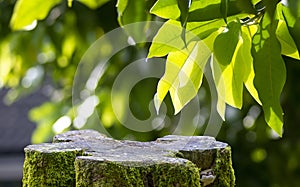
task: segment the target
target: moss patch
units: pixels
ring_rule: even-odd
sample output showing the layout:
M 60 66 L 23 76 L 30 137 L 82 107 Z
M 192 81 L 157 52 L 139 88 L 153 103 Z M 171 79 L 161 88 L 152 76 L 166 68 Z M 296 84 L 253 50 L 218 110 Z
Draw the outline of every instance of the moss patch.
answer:
M 119 141 L 104 136 L 95 131 L 87 130 L 82 131 L 72 131 L 59 135 L 54 138 L 55 143 L 47 144 L 31 145 L 25 148 L 25 159 L 23 172 L 23 187 L 48 186 L 70 186 L 87 187 L 91 186 L 102 187 L 121 186 L 127 187 L 131 186 L 180 187 L 197 187 L 203 185 L 217 187 L 232 187 L 235 183 L 235 179 L 231 161 L 231 150 L 228 144 L 216 141 L 213 137 L 193 136 L 177 136 L 173 135 L 160 138 L 157 141 L 151 142 Z
M 99 159 L 91 159 L 88 157 L 78 157 L 75 162 L 77 186 L 80 187 L 97 186 L 106 187 L 116 187 L 123 186 L 121 187 L 144 186 L 171 187 L 175 186 L 182 187 L 196 187 L 200 186 L 200 182 L 199 169 L 192 162 L 184 160 L 180 160 L 180 162 L 168 162 L 167 160 L 160 162 L 150 164 L 131 162 L 119 162 L 107 161 Z
M 51 186 L 55 187 L 60 186 L 60 187 L 65 186 L 75 186 L 76 183 L 75 178 L 75 173 L 74 162 L 76 157 L 83 154 L 82 150 L 75 149 L 71 150 L 57 150 L 45 151 L 45 149 L 41 150 L 37 149 L 33 149 L 29 148 L 25 149 L 25 160 L 23 170 L 23 178 L 22 182 L 24 187 L 30 187 Z
M 213 184 L 209 186 L 216 187 L 231 187 L 235 186 L 235 178 L 234 171 L 232 167 L 231 152 L 231 148 L 228 146 L 225 148 L 217 150 L 216 156 L 215 159 L 215 163 L 213 167 L 214 172 L 217 177 Z

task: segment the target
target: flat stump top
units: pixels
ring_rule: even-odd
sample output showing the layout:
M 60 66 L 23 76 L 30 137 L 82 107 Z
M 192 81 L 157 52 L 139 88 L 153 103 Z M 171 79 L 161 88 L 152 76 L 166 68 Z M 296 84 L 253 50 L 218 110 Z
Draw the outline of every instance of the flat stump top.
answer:
M 92 130 L 81 130 L 77 131 L 71 131 L 55 136 L 52 143 L 47 143 L 27 146 L 25 149 L 26 156 L 24 166 L 23 186 L 34 186 L 34 182 L 43 183 L 43 180 L 49 181 L 44 184 L 50 186 L 68 186 L 68 184 L 73 184 L 70 186 L 234 186 L 235 180 L 231 162 L 231 153 L 230 146 L 225 143 L 217 141 L 213 137 L 203 136 L 185 136 L 169 135 L 150 142 L 122 141 L 113 139 Z M 52 185 L 50 178 L 57 181 Z M 72 171 L 64 171 L 65 167 Z M 44 167 L 37 167 L 42 163 Z M 59 175 L 66 175 L 63 177 Z

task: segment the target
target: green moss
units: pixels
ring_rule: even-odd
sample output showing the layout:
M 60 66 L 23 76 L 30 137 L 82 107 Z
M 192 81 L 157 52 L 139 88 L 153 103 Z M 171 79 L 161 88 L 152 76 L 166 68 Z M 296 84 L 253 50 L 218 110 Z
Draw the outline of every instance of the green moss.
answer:
M 149 167 L 134 167 L 118 164 L 118 163 L 99 160 L 93 160 L 81 158 L 76 159 L 75 165 L 76 171 L 76 175 L 77 187 L 94 186 L 106 187 L 121 186 L 143 186 L 144 182 L 143 176 L 149 171 Z
M 231 187 L 235 186 L 235 180 L 234 171 L 232 167 L 231 152 L 231 148 L 228 146 L 225 148 L 217 150 L 215 161 L 215 164 L 213 168 L 214 172 L 217 177 L 213 184 L 209 186 L 218 187 Z
M 75 165 L 76 171 L 76 179 L 78 187 L 94 186 L 106 187 L 116 187 L 121 186 L 125 187 L 138 186 L 146 186 L 169 187 L 177 186 L 184 187 L 196 187 L 200 186 L 200 182 L 199 169 L 192 163 L 188 161 L 184 163 L 155 163 L 152 165 L 143 165 L 142 163 L 136 164 L 140 166 L 134 166 L 134 163 L 115 162 L 111 162 L 100 160 L 95 161 L 88 158 L 80 158 L 76 159 Z
M 75 174 L 74 163 L 76 156 L 83 154 L 83 151 L 75 150 L 53 151 L 49 152 L 33 150 L 25 150 L 25 159 L 23 171 L 24 174 L 22 182 L 23 182 L 23 187 L 27 187 L 28 186 L 32 187 L 39 186 L 37 187 L 44 186 L 75 186 Z
M 226 143 L 216 142 L 214 138 L 200 137 L 196 137 L 170 136 L 159 141 L 146 143 L 139 142 L 125 141 L 121 142 L 102 136 L 98 133 L 91 131 L 73 131 L 56 137 L 53 144 L 47 144 L 31 145 L 25 148 L 25 159 L 24 166 L 23 187 L 48 186 L 70 186 L 87 187 L 91 186 L 100 187 L 123 187 L 140 186 L 171 187 L 175 186 L 184 187 L 197 187 L 201 185 L 200 180 L 207 187 L 230 187 L 234 186 L 235 179 L 231 161 L 231 149 Z
M 153 180 L 154 186 L 163 187 L 171 187 L 175 186 L 186 187 L 199 187 L 200 185 L 200 179 L 199 168 L 198 168 L 191 162 L 187 162 L 184 164 L 164 163 L 157 165 L 156 164 L 153 171 L 152 169 Z

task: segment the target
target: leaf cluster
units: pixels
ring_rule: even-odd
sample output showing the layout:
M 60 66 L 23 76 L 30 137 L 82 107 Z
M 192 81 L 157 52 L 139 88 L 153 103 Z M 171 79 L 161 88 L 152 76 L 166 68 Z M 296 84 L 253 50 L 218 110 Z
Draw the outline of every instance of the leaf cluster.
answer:
M 283 118 L 283 113 L 280 103 L 280 99 L 286 78 L 285 64 L 282 55 L 299 60 L 300 38 L 299 34 L 300 22 L 300 3 L 296 0 L 275 1 L 271 0 L 130 0 L 118 0 L 116 4 L 118 23 L 122 26 L 132 23 L 143 21 L 149 21 L 161 18 L 165 21 L 153 40 L 148 53 L 148 58 L 159 57 L 166 57 L 166 64 L 165 73 L 158 83 L 154 98 L 157 111 L 169 92 L 177 115 L 197 94 L 203 83 L 207 67 L 211 69 L 217 93 L 217 109 L 220 116 L 225 120 L 226 104 L 239 109 L 243 108 L 243 94 L 246 89 L 262 108 L 264 112 L 265 120 L 273 130 L 282 136 Z M 1 42 L 0 69 L 1 67 L 0 85 L 14 88 L 8 99 L 12 102 L 25 92 L 33 90 L 41 84 L 41 80 L 49 75 L 49 69 L 53 69 L 51 77 L 57 77 L 58 86 L 65 96 L 57 100 L 70 100 L 69 92 L 73 81 L 72 72 L 74 72 L 80 57 L 91 42 L 91 36 L 98 36 L 106 32 L 94 24 L 89 25 L 85 20 L 80 20 L 67 6 L 72 7 L 76 1 L 55 0 L 47 2 L 39 0 L 17 0 L 10 22 L 10 28 L 15 32 L 12 36 L 6 32 L 5 37 L 9 39 L 1 41 Z M 111 1 L 107 0 L 78 0 L 79 4 L 82 4 L 91 9 L 96 10 Z M 130 36 L 133 31 L 136 37 L 144 37 L 147 29 L 147 25 L 127 32 Z M 32 45 L 25 49 L 19 50 L 24 43 Z M 73 26 L 80 23 L 86 24 L 79 29 Z M 30 32 L 21 32 L 16 30 L 33 30 Z M 92 34 L 86 31 L 94 29 Z M 34 34 L 36 40 L 30 40 Z M 37 75 L 32 78 L 32 71 Z M 12 63 L 1 63 L 8 60 Z M 64 76 L 68 72 L 71 76 Z M 23 86 L 16 86 L 23 82 Z
M 283 113 L 280 103 L 280 97 L 286 78 L 286 70 L 283 55 L 299 60 L 299 34 L 295 34 L 295 29 L 299 28 L 300 7 L 298 1 L 279 1 L 263 0 L 259 1 L 219 0 L 206 1 L 198 0 L 158 0 L 151 9 L 151 13 L 167 20 L 154 38 L 148 54 L 148 58 L 167 56 L 165 73 L 158 84 L 155 100 L 157 111 L 168 92 L 170 93 L 176 113 L 182 110 L 185 105 L 195 97 L 201 85 L 206 66 L 211 68 L 218 95 L 217 109 L 220 116 L 225 120 L 225 104 L 241 109 L 243 105 L 243 91 L 245 87 L 252 96 L 263 108 L 265 119 L 269 126 L 281 136 L 283 124 Z

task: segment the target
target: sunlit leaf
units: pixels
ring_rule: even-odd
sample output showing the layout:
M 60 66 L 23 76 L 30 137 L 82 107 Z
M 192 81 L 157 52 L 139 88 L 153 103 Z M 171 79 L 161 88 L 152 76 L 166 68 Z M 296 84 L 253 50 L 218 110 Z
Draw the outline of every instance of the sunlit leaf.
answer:
M 72 7 L 73 1 L 74 0 L 67 0 L 68 2 L 68 7 Z
M 224 122 L 225 120 L 226 104 L 226 102 L 225 102 L 220 94 L 218 94 L 217 107 L 217 111 L 220 116 L 221 117 Z
M 286 78 L 286 70 L 284 62 L 280 53 L 281 53 L 280 44 L 277 39 L 275 33 L 275 28 L 271 27 L 271 23 L 269 17 L 265 16 L 261 22 L 261 26 L 258 31 L 255 35 L 253 39 L 252 55 L 254 60 L 255 79 L 254 80 L 255 87 L 256 87 L 259 94 L 260 99 L 262 103 L 265 119 L 269 126 L 274 130 L 281 136 L 282 135 L 283 117 L 283 112 L 280 103 L 280 97 Z
M 219 115 L 222 119 L 224 122 L 225 120 L 226 105 L 225 101 L 218 91 L 217 92 L 217 104 L 216 108 Z M 216 64 L 216 60 L 213 53 L 210 58 L 211 58 L 210 61 L 210 66 L 213 67 L 214 65 L 215 62 Z M 212 69 L 213 71 L 213 68 Z
M 157 0 L 153 7 L 151 8 L 150 13 L 154 14 L 162 18 L 169 19 L 174 19 L 174 20 L 180 17 L 180 12 L 179 8 L 177 4 L 177 0 Z
M 236 5 L 238 1 L 227 1 L 227 5 L 226 7 L 226 3 L 221 5 L 221 1 L 219 0 L 204 1 L 202 0 L 194 0 L 196 1 L 192 1 L 192 2 L 189 13 L 188 21 L 190 22 L 207 21 L 211 21 L 211 20 L 224 18 L 225 13 L 227 18 L 227 16 L 230 17 L 228 16 L 236 15 L 241 12 L 240 8 Z M 221 14 L 221 9 L 223 9 Z M 226 14 L 226 10 L 227 8 L 227 12 Z
M 39 0 L 18 0 L 15 6 L 13 14 L 11 19 L 10 26 L 13 30 L 23 30 L 21 29 L 29 30 L 33 29 L 37 22 L 35 21 L 44 19 L 52 8 L 61 2 L 61 0 L 53 0 L 49 1 Z M 32 26 L 33 27 L 28 27 L 28 26 Z
M 238 53 L 236 57 L 236 61 L 244 64 L 245 68 L 244 69 L 244 84 L 248 91 L 257 102 L 261 105 L 261 102 L 259 98 L 257 90 L 254 85 L 254 80 L 255 74 L 253 64 L 253 58 L 251 54 L 252 43 L 251 42 L 251 36 L 255 34 L 257 30 L 257 25 L 252 25 L 254 26 L 242 27 L 242 35 L 241 33 L 243 43 L 238 51 Z
M 288 26 L 289 27 L 293 28 L 297 20 L 293 15 L 290 10 L 290 9 L 286 7 L 281 5 L 280 3 L 277 7 L 277 12 L 280 12 L 278 11 L 282 12 L 283 15 L 286 22 Z
M 243 87 L 244 71 L 244 65 L 242 62 L 238 62 L 236 58 L 239 49 L 242 44 L 242 41 L 240 35 L 240 24 L 236 22 L 231 22 L 228 26 L 228 30 L 220 34 L 215 40 L 214 45 L 214 49 L 215 59 L 212 64 L 212 68 L 214 79 L 218 92 L 224 101 L 230 105 L 237 108 L 241 108 L 242 106 Z
M 148 58 L 165 56 L 170 52 L 180 50 L 184 48 L 185 46 L 184 42 L 181 38 L 182 28 L 180 22 L 171 20 L 169 20 L 161 27 L 156 35 L 153 40 L 150 49 L 149 48 Z
M 209 36 L 214 32 L 219 30 L 222 26 L 225 26 L 224 21 L 220 19 L 216 20 L 215 20 L 200 22 L 188 22 L 187 25 L 186 29 L 194 34 L 198 36 L 199 39 L 203 40 L 207 38 Z
M 296 45 L 294 40 L 290 34 L 288 28 L 285 18 L 282 14 L 281 7 L 278 7 L 277 12 L 278 19 L 279 19 L 277 28 L 276 33 L 277 38 L 279 41 L 281 45 L 281 54 L 294 58 L 299 60 L 300 59 L 299 52 Z
M 88 7 L 92 9 L 94 9 L 98 8 L 104 4 L 110 1 L 111 0 L 77 0 L 80 2 L 84 4 Z
M 190 5 L 189 11 L 188 22 L 211 21 L 215 19 L 222 18 L 224 18 L 223 17 L 220 10 L 220 0 L 212 0 L 208 1 L 198 0 L 192 0 L 191 7 Z M 177 4 L 177 0 L 158 0 L 154 5 L 151 10 L 151 13 L 156 15 L 162 18 L 169 19 L 177 20 L 180 16 L 180 9 Z M 241 8 L 241 4 L 245 3 L 242 3 L 238 0 L 239 1 L 228 1 L 228 9 L 227 16 L 239 16 L 238 14 L 242 12 Z M 243 9 L 243 12 L 249 13 L 253 14 L 253 7 L 252 9 L 248 7 L 247 9 Z M 186 1 L 188 0 L 183 0 Z
M 167 20 L 159 30 L 153 40 L 148 54 L 148 58 L 155 57 L 159 57 L 166 56 L 170 52 L 183 49 L 185 46 L 184 41 L 181 39 L 182 29 L 180 22 L 172 20 Z M 218 31 L 220 27 L 224 25 L 224 22 L 221 20 L 212 20 L 214 21 L 202 22 L 188 22 L 186 30 L 188 31 L 186 34 L 187 39 L 187 43 L 191 41 L 196 41 L 203 40 L 206 44 L 212 51 L 213 42 L 218 33 L 215 31 Z M 210 36 L 214 33 L 215 33 L 211 38 Z
M 159 82 L 157 88 L 157 92 L 155 98 L 155 106 L 157 111 L 158 111 L 163 100 L 168 92 L 170 93 L 175 111 L 176 115 L 189 101 L 195 97 L 200 87 L 202 82 L 203 72 L 204 67 L 211 53 L 209 49 L 204 43 L 200 41 L 201 42 L 191 42 L 187 47 L 189 48 L 178 51 L 169 53 L 166 64 L 166 69 L 164 75 Z

